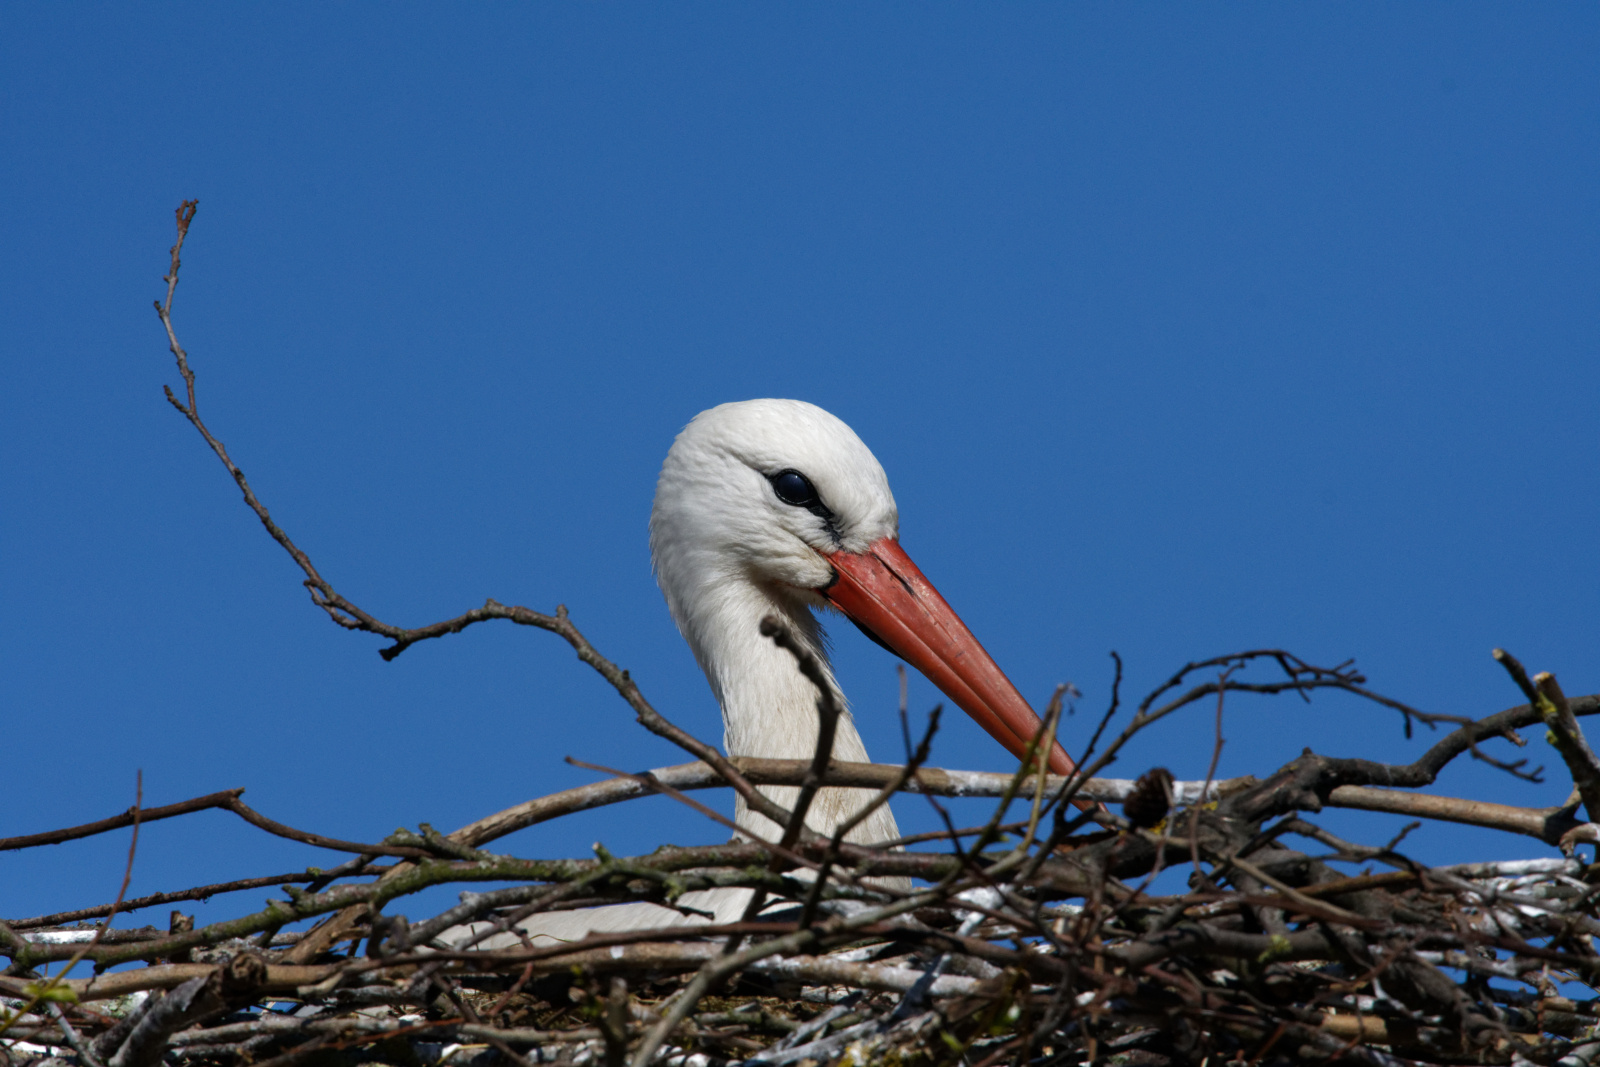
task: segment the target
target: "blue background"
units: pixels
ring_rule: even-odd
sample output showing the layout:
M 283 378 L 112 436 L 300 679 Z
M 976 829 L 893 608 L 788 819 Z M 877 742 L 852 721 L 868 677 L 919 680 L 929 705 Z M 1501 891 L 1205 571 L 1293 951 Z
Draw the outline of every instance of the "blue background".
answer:
M 1520 701 L 1488 652 L 1503 644 L 1580 694 L 1599 690 L 1596 405 L 1600 395 L 1600 11 L 1584 5 L 459 5 L 7 5 L 0 13 L 0 261 L 4 731 L 0 836 L 88 821 L 128 807 L 140 767 L 151 806 L 233 786 L 275 819 L 361 841 L 425 819 L 444 829 L 592 777 L 563 755 L 636 768 L 680 762 L 558 638 L 492 624 L 381 661 L 379 640 L 332 627 L 160 386 L 177 381 L 154 313 L 178 201 L 200 199 L 174 315 L 200 377 L 200 407 L 278 519 L 344 594 L 387 621 L 418 626 L 495 598 L 549 611 L 557 604 L 680 725 L 720 740 L 718 711 L 651 581 L 645 529 L 656 470 L 675 432 L 699 410 L 733 398 L 797 396 L 835 411 L 877 452 L 898 495 L 904 544 L 1031 699 L 1070 679 L 1086 693 L 1067 732 L 1076 747 L 1106 700 L 1116 648 L 1136 698 L 1188 659 L 1273 645 L 1326 664 L 1354 656 L 1379 690 L 1429 710 L 1480 716 Z M 1265 773 L 1301 750 L 1409 760 L 1430 740 L 1404 741 L 1396 714 L 1344 699 L 1239 699 L 1227 704 L 1222 774 Z M 131 894 L 288 870 L 336 859 L 210 813 L 147 828 Z M 114 897 L 127 833 L 0 857 L 0 915 L 19 917 Z M 724 838 L 724 831 L 661 799 L 548 824 L 498 846 L 527 855 L 582 855 L 596 838 L 618 853 Z M 838 668 L 874 755 L 899 756 L 894 661 L 848 627 L 836 627 Z M 1138 743 L 1112 773 L 1203 777 L 1213 742 L 1210 705 L 1185 712 Z M 1549 855 L 1530 840 L 1434 826 L 1412 842 L 1427 860 Z M 1532 787 L 1462 761 L 1437 790 L 1530 805 L 1560 802 L 1562 774 Z M 948 766 L 1001 769 L 1008 757 L 972 724 L 949 719 L 935 757 Z M 1381 841 L 1403 820 L 1330 814 L 1328 825 Z M 201 909 L 203 920 L 259 906 L 259 891 Z M 933 825 L 923 801 L 896 805 L 907 830 Z M 910 697 L 919 718 L 940 696 L 919 676 Z M 1560 763 L 1536 736 L 1532 760 Z

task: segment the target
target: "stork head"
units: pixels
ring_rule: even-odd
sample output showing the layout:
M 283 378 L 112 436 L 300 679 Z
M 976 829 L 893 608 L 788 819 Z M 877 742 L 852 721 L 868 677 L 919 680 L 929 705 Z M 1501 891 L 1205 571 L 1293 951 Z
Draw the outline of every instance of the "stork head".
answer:
M 678 436 L 663 465 L 651 519 L 651 554 L 669 600 L 674 598 L 677 572 L 689 569 L 717 580 L 746 580 L 780 589 L 818 606 L 823 602 L 816 592 L 834 583 L 830 557 L 839 552 L 862 553 L 879 540 L 898 535 L 898 515 L 885 473 L 871 452 L 845 423 L 814 405 L 795 400 L 765 399 L 724 404 L 699 414 Z
M 778 600 L 838 609 L 869 636 L 917 668 L 1015 754 L 1022 756 L 1040 721 L 983 648 L 898 544 L 898 512 L 883 468 L 858 436 L 842 421 L 814 405 L 795 400 L 763 399 L 724 404 L 701 413 L 678 435 L 663 465 L 651 518 L 651 547 L 656 572 L 675 618 L 713 673 L 692 630 L 705 603 L 738 586 L 755 585 Z M 1072 762 L 1057 745 L 1050 762 L 1058 773 L 1071 772 Z

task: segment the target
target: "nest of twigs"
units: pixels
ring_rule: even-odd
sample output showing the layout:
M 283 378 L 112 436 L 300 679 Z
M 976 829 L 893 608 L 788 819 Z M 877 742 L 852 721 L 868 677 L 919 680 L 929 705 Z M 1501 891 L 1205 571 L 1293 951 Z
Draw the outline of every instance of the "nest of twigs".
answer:
M 351 856 L 339 867 L 204 886 L 0 924 L 0 1065 L 63 1062 L 92 1067 L 381 1063 L 830 1064 L 1290 1064 L 1307 1062 L 1587 1064 L 1600 1057 L 1596 1001 L 1586 995 L 1600 970 L 1600 868 L 1574 856 L 1599 837 L 1600 765 L 1577 721 L 1600 711 L 1600 695 L 1568 700 L 1548 673 L 1531 678 L 1509 654 L 1495 653 L 1529 702 L 1478 720 L 1427 714 L 1371 692 L 1350 665 L 1318 669 L 1281 650 L 1252 651 L 1189 664 L 1133 708 L 1118 732 L 1120 665 L 1107 710 L 1070 779 L 1045 775 L 1031 756 L 1013 776 L 951 771 L 926 766 L 936 717 L 904 766 L 837 763 L 823 744 L 810 761 L 732 760 L 663 719 L 626 672 L 596 651 L 566 616 L 495 603 L 418 629 L 390 625 L 343 597 L 276 523 L 196 409 L 194 377 L 170 319 L 182 248 L 196 205 L 182 205 L 159 314 L 184 387 L 166 396 L 220 459 L 270 536 L 296 561 L 314 603 L 343 628 L 384 636 L 390 660 L 414 644 L 497 618 L 557 633 L 626 700 L 643 726 L 686 750 L 697 761 L 541 797 L 442 836 L 426 825 L 376 843 L 340 841 L 278 823 L 242 804 L 241 789 L 126 813 L 90 825 L 0 840 L 3 852 L 130 828 L 204 809 L 224 807 L 268 832 Z M 1306 754 L 1265 777 L 1180 783 L 1158 767 L 1134 782 L 1096 778 L 1138 733 L 1198 700 L 1232 692 L 1310 694 L 1328 688 L 1358 695 L 1439 732 L 1436 743 L 1409 765 Z M 785 832 L 780 839 L 582 859 L 505 857 L 483 847 L 530 824 L 659 792 L 683 799 L 705 788 L 730 788 Z M 876 790 L 874 805 L 902 792 L 998 799 L 989 822 L 870 847 L 810 833 L 805 809 L 824 785 Z M 1339 839 L 1313 821 L 1325 806 L 1374 810 L 1493 828 L 1537 840 L 1537 859 L 1428 868 L 1406 857 L 1401 840 L 1364 844 Z M 1542 725 L 1574 787 L 1562 808 L 1524 808 L 1418 793 L 1463 754 L 1528 780 L 1539 776 L 1483 747 Z M 554 943 L 518 932 L 542 913 L 644 901 L 664 907 L 665 925 Z M 270 885 L 285 892 L 263 910 L 201 927 L 176 910 L 166 930 L 112 925 L 130 912 Z M 683 895 L 712 888 L 748 893 L 742 921 L 712 925 Z M 415 892 L 451 882 L 480 888 L 440 915 L 415 914 Z M 771 620 L 762 630 L 820 679 L 808 655 Z M 1047 753 L 1062 709 L 1058 692 L 1032 750 Z M 838 712 L 828 685 L 818 685 L 821 738 Z M 757 791 L 760 786 L 799 786 L 792 811 Z
M 1600 711 L 1600 696 L 1567 700 L 1547 674 L 1530 680 L 1508 655 L 1501 659 L 1526 688 L 1530 703 L 1455 726 L 1411 765 L 1305 755 L 1265 778 L 1180 783 L 1158 768 L 1134 782 L 1092 778 L 1133 735 L 1181 707 L 1229 691 L 1366 690 L 1351 669 L 1319 670 L 1276 651 L 1191 664 L 1133 710 L 1128 723 L 1075 777 L 954 772 L 922 766 L 926 743 L 906 766 L 712 758 L 541 797 L 443 836 L 426 827 L 373 844 L 337 841 L 276 823 L 242 804 L 237 790 L 0 843 L 0 850 L 38 846 L 209 808 L 227 808 L 270 832 L 353 855 L 336 869 L 210 886 L 2 925 L 4 1029 L 0 1054 L 12 1063 L 73 1062 L 90 1067 L 327 1063 L 969 1063 L 1588 1063 L 1600 1050 L 1596 1002 L 1572 993 L 1595 980 L 1600 871 L 1571 855 L 1600 829 L 1575 817 L 1600 775 L 1576 720 Z M 662 849 L 644 856 L 533 860 L 484 851 L 490 840 L 537 822 L 646 795 L 722 787 L 760 798 L 756 786 L 807 783 L 999 799 L 988 823 L 873 848 L 796 832 L 793 841 Z M 1328 805 L 1405 813 L 1520 832 L 1549 846 L 1543 859 L 1430 868 L 1409 860 L 1396 841 L 1369 846 L 1338 839 L 1311 820 Z M 1465 753 L 1526 775 L 1478 746 L 1543 723 L 1575 781 L 1572 805 L 1529 810 L 1411 792 Z M 550 944 L 515 935 L 536 913 L 644 900 L 671 907 L 685 891 L 741 886 L 757 893 L 742 922 L 712 926 L 691 909 L 666 926 Z M 286 891 L 264 910 L 197 929 L 177 911 L 168 930 L 115 928 L 94 919 L 268 883 Z M 430 885 L 500 883 L 435 916 L 406 914 L 407 897 Z M 44 968 L 70 959 L 93 963 L 93 977 L 44 979 Z M 1149 885 L 1163 868 L 1188 876 L 1187 892 L 1154 893 Z M 1265 659 L 1282 676 L 1248 683 L 1240 669 Z M 488 950 L 462 932 L 467 923 L 505 943 Z

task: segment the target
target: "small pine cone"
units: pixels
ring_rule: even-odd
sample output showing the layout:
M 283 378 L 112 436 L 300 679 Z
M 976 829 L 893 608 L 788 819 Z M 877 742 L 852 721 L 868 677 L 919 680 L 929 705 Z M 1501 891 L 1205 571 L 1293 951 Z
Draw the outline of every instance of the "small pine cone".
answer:
M 1150 828 L 1156 826 L 1166 817 L 1170 807 L 1171 788 L 1173 781 L 1171 773 L 1163 767 L 1157 767 L 1148 771 L 1137 780 L 1132 791 L 1123 802 L 1123 814 L 1136 828 Z

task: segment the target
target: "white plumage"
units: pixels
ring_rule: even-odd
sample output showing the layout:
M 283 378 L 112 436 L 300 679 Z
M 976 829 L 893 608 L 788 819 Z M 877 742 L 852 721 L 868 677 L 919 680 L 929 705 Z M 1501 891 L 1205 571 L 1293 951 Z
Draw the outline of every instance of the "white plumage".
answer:
M 725 750 L 732 756 L 810 759 L 818 737 L 816 693 L 789 653 L 758 633 L 761 618 L 776 613 L 826 666 L 828 651 L 814 610 L 837 606 L 931 679 L 1015 753 L 1022 753 L 1039 720 L 898 545 L 898 514 L 886 475 L 873 454 L 845 423 L 814 405 L 795 400 L 761 399 L 719 405 L 695 417 L 675 440 L 661 470 L 649 527 L 654 570 L 671 613 L 699 663 L 723 712 Z M 534 916 L 521 925 L 535 943 L 698 921 L 670 908 L 640 903 Z M 871 790 L 823 789 L 814 800 L 806 820 L 811 829 L 827 835 L 871 798 Z M 680 903 L 726 922 L 738 921 L 750 896 L 744 889 L 685 893 Z M 892 812 L 884 805 L 851 831 L 850 839 L 869 844 L 899 837 Z M 848 710 L 838 725 L 833 756 L 850 762 L 869 759 Z M 735 814 L 741 833 L 775 840 L 782 830 L 740 801 Z M 762 791 L 787 808 L 798 791 L 791 787 L 764 787 Z M 1057 771 L 1071 770 L 1071 763 L 1057 746 L 1050 761 Z M 484 948 L 510 944 L 516 940 L 502 933 L 478 943 Z M 829 668 L 826 677 L 846 707 Z
M 723 713 L 725 751 L 731 755 L 795 759 L 811 759 L 817 742 L 816 690 L 798 669 L 791 654 L 758 633 L 763 616 L 777 613 L 825 665 L 828 659 L 821 628 L 812 610 L 828 605 L 818 590 L 834 578 L 827 556 L 838 551 L 864 552 L 875 541 L 898 534 L 898 515 L 885 473 L 871 452 L 847 425 L 822 409 L 800 401 L 769 399 L 725 404 L 698 415 L 675 440 L 661 472 L 649 529 L 656 576 L 675 620 L 706 676 Z M 827 835 L 872 795 L 869 790 L 822 790 L 808 812 L 808 826 Z M 804 474 L 835 518 L 831 525 L 809 510 L 783 503 L 769 479 L 782 470 Z M 898 837 L 893 815 L 885 805 L 851 832 L 851 839 L 868 843 Z M 848 709 L 839 724 L 832 755 L 841 760 L 869 760 Z M 749 810 L 740 798 L 735 821 L 756 835 L 773 840 L 782 831 L 767 819 Z M 771 787 L 762 790 L 786 808 L 794 801 L 795 788 Z

